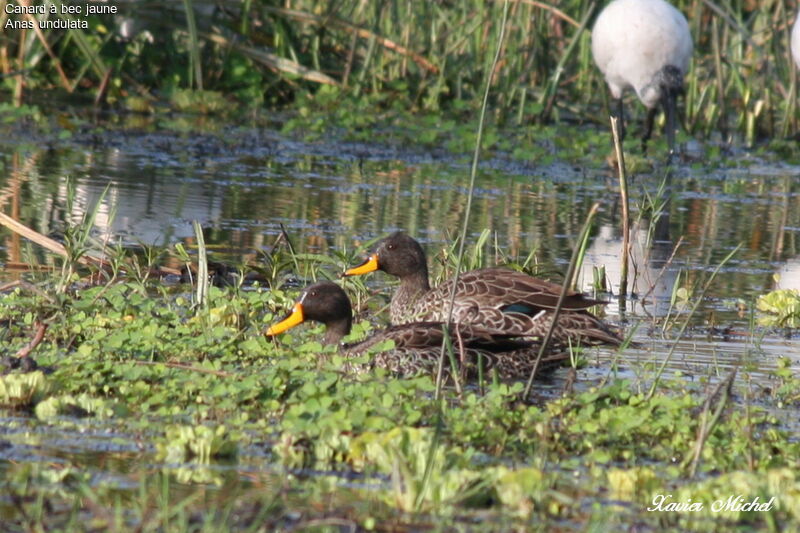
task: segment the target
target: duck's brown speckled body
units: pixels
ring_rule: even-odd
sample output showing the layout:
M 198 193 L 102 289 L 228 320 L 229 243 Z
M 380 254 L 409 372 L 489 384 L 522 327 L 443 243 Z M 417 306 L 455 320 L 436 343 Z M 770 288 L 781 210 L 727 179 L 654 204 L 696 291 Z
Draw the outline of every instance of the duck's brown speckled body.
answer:
M 451 324 L 447 331 L 455 353 L 462 366 L 462 372 L 468 379 L 477 376 L 479 365 L 487 372 L 494 368 L 502 380 L 527 379 L 538 354 L 540 344 L 534 341 L 516 339 L 494 332 L 489 329 L 469 324 Z M 361 356 L 377 345 L 386 341 L 393 341 L 394 347 L 375 354 L 369 365 L 384 368 L 398 375 L 405 376 L 421 373 L 435 373 L 437 368 L 445 333 L 444 323 L 435 321 L 422 321 L 389 327 L 360 342 L 341 345 L 342 353 L 349 358 Z M 350 331 L 352 320 L 352 311 L 350 302 L 343 290 L 332 282 L 320 282 L 305 289 L 288 317 L 268 330 L 267 335 L 276 335 L 306 320 L 318 321 L 326 325 L 325 343 L 337 343 Z M 539 370 L 545 372 L 559 366 L 568 358 L 567 353 L 547 354 L 540 363 Z M 356 366 L 348 366 L 348 370 L 357 370 Z
M 507 268 L 493 267 L 474 270 L 461 274 L 457 281 L 451 320 L 460 324 L 473 324 L 509 335 L 542 338 L 549 329 L 562 286 Z M 345 275 L 357 275 L 380 269 L 400 279 L 400 285 L 391 301 L 390 316 L 393 325 L 422 320 L 446 321 L 454 281 L 450 280 L 432 289 L 429 284 L 425 254 L 419 243 L 404 233 L 398 232 L 380 241 L 374 252 L 364 264 L 346 271 Z M 565 298 L 553 336 L 554 343 L 564 345 L 571 343 L 620 345 L 624 340 L 604 322 L 587 311 L 590 307 L 605 303 L 572 291 Z

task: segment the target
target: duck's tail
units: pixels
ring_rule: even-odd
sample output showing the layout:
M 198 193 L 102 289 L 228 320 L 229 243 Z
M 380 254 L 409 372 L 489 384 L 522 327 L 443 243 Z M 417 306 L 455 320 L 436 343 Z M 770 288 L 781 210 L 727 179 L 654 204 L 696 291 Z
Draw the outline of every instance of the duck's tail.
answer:
M 593 346 L 600 345 L 621 346 L 627 341 L 619 331 L 601 319 L 587 312 L 561 312 L 558 317 L 558 322 L 553 333 L 552 341 L 557 345 L 565 346 L 569 344 L 576 345 L 580 344 Z

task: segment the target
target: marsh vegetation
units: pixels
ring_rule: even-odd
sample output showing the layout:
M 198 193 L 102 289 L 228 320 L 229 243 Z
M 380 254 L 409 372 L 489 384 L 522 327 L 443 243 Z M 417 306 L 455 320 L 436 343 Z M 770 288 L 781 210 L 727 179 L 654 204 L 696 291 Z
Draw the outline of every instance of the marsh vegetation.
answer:
M 800 521 L 797 408 L 800 396 L 797 302 L 800 215 L 796 134 L 796 75 L 787 52 L 791 14 L 784 3 L 679 2 L 696 44 L 685 96 L 680 159 L 667 168 L 661 135 L 645 157 L 633 135 L 626 145 L 632 248 L 627 292 L 620 289 L 621 205 L 609 138 L 604 82 L 591 64 L 588 32 L 596 6 L 588 2 L 510 2 L 505 20 L 503 2 L 293 2 L 289 6 L 252 0 L 222 5 L 186 0 L 182 3 L 120 2 L 120 18 L 90 15 L 88 31 L 6 32 L 0 39 L 2 80 L 13 102 L 0 107 L 0 208 L 11 219 L 64 247 L 46 249 L 15 230 L 0 228 L 0 350 L 7 368 L 0 380 L 0 517 L 9 530 L 376 530 L 620 529 L 794 528 Z M 531 401 L 522 401 L 525 384 L 495 380 L 438 390 L 432 375 L 400 379 L 381 369 L 350 375 L 337 348 L 321 345 L 321 328 L 296 328 L 274 342 L 262 336 L 266 327 L 286 314 L 303 285 L 337 276 L 361 259 L 374 240 L 400 228 L 424 242 L 434 284 L 470 268 L 501 263 L 561 283 L 573 250 L 582 249 L 577 287 L 609 301 L 602 316 L 632 335 L 638 347 L 579 349 L 549 381 L 535 383 Z M 353 341 L 385 325 L 389 278 L 342 281 L 356 309 Z M 477 142 L 480 102 L 490 80 L 479 162 L 470 188 L 469 162 Z M 659 502 L 702 502 L 699 512 L 646 511 Z M 601 205 L 582 248 L 580 230 L 596 202 Z M 755 511 L 743 504 L 774 498 L 769 510 Z

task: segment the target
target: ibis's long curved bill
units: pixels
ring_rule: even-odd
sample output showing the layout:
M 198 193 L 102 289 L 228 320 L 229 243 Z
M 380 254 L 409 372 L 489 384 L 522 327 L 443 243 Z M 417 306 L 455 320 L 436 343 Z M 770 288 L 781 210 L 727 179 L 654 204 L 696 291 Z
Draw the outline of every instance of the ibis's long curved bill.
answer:
M 670 157 L 675 154 L 675 141 L 677 125 L 677 109 L 676 96 L 673 91 L 668 91 L 668 94 L 665 96 L 663 105 L 666 117 L 666 130 L 669 153 Z
M 344 276 L 350 276 L 361 275 L 378 270 L 379 266 L 378 258 L 377 254 L 372 254 L 365 262 L 358 266 L 345 271 Z
M 281 321 L 271 326 L 266 333 L 267 336 L 274 336 L 286 331 L 287 330 L 304 322 L 303 306 L 299 302 L 294 305 L 292 312 L 285 318 Z

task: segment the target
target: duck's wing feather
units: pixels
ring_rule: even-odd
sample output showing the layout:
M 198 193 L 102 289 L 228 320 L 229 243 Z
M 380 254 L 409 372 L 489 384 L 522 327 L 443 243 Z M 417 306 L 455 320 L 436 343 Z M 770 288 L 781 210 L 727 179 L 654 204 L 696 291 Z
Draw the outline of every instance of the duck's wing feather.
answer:
M 456 299 L 464 305 L 473 305 L 480 308 L 488 308 L 533 315 L 543 310 L 556 309 L 562 286 L 513 270 L 500 267 L 493 267 L 469 271 L 459 276 L 456 287 Z M 596 305 L 601 305 L 607 303 L 590 298 L 580 292 L 568 291 L 561 309 L 568 310 L 584 310 Z M 425 295 L 426 300 L 448 301 L 452 290 L 453 280 L 448 280 Z
M 561 286 L 509 269 L 497 267 L 470 271 L 459 277 L 451 319 L 457 322 L 473 324 L 511 336 L 521 336 L 542 338 L 549 328 L 552 316 L 550 312 L 556 307 L 561 290 Z M 589 307 L 606 303 L 588 297 L 580 292 L 567 292 L 554 336 L 555 340 L 570 339 L 577 343 L 621 345 L 623 339 L 601 320 L 586 311 Z M 417 304 L 417 316 L 429 320 L 444 321 L 448 319 L 447 313 L 453 284 L 451 280 L 426 293 Z
M 385 341 L 393 341 L 395 348 L 408 349 L 421 349 L 441 346 L 445 336 L 444 323 L 436 321 L 420 321 L 399 325 L 391 326 L 374 334 L 363 341 L 344 346 L 347 351 L 355 354 L 362 353 L 374 346 Z M 511 338 L 514 334 L 498 329 L 494 329 L 471 324 L 450 324 L 448 331 L 451 341 L 469 346 L 473 344 L 480 345 L 496 345 L 498 350 L 502 350 L 504 346 L 515 347 Z
M 477 377 L 479 363 L 487 373 L 496 368 L 500 379 L 527 379 L 534 366 L 541 344 L 536 340 L 514 337 L 506 332 L 471 324 L 450 324 L 447 334 L 468 379 Z M 436 372 L 445 334 L 444 324 L 440 322 L 424 321 L 389 327 L 362 342 L 346 346 L 346 352 L 351 355 L 362 354 L 379 343 L 388 340 L 393 341 L 394 347 L 375 355 L 371 363 L 399 375 L 409 375 L 426 372 Z M 545 353 L 537 368 L 537 376 L 562 365 L 569 357 L 567 352 Z M 449 363 L 444 370 L 449 373 Z

